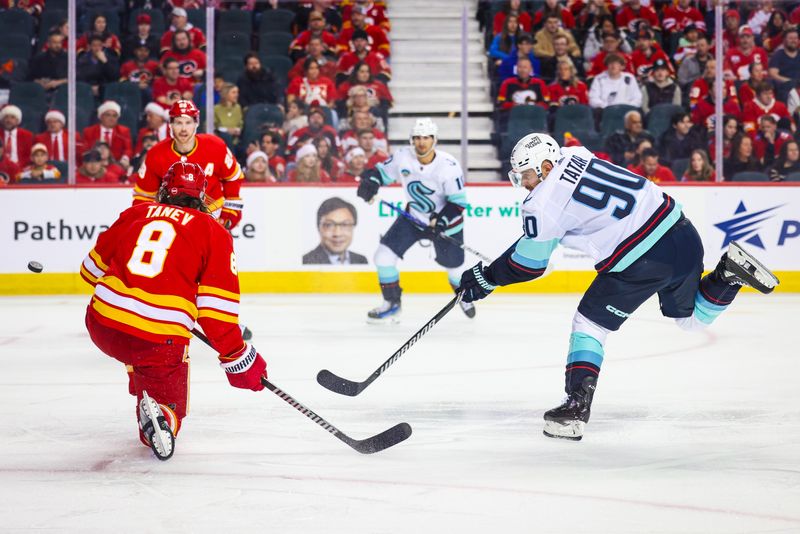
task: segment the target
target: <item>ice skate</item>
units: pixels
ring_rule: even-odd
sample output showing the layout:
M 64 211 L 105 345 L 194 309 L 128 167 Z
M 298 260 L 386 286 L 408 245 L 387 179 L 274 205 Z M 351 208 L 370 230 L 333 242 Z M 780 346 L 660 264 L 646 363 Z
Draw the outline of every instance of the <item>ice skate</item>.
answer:
M 371 324 L 384 324 L 388 323 L 395 324 L 400 322 L 401 309 L 401 305 L 400 301 L 392 301 L 384 300 L 382 304 L 368 312 L 367 322 Z
M 771 293 L 780 282 L 773 273 L 746 251 L 737 243 L 733 241 L 729 245 L 728 250 L 721 258 L 716 270 L 722 279 L 729 283 L 752 287 L 758 291 L 765 294 Z
M 459 305 L 466 316 L 471 319 L 476 316 L 476 311 L 474 303 L 467 303 L 462 300 L 459 300 Z M 458 287 L 451 284 L 451 288 L 458 294 Z
M 139 406 L 139 420 L 140 428 L 145 438 L 156 456 L 159 460 L 166 461 L 173 455 L 174 451 L 175 439 L 172 431 L 158 403 L 148 396 L 147 392 L 143 390 L 143 396 Z
M 549 437 L 578 441 L 582 439 L 585 424 L 589 421 L 591 404 L 596 387 L 596 377 L 589 376 L 584 379 L 580 387 L 569 395 L 561 406 L 547 411 L 544 416 L 545 422 L 543 433 Z

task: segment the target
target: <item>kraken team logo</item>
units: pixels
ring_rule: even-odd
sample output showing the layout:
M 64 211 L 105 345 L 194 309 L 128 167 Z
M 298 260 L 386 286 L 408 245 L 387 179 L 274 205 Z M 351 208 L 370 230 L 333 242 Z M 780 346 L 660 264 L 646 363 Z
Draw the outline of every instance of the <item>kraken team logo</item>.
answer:
M 734 213 L 734 217 L 713 225 L 726 234 L 725 235 L 721 248 L 726 248 L 731 241 L 743 241 L 759 248 L 765 249 L 764 245 L 761 238 L 758 233 L 761 227 L 760 223 L 764 222 L 773 216 L 773 212 L 782 206 L 777 206 L 754 212 L 749 212 L 741 200 Z
M 413 199 L 410 203 L 410 206 L 422 213 L 429 213 L 433 212 L 436 206 L 435 204 L 428 196 L 434 193 L 434 191 L 419 181 L 413 181 L 408 184 L 407 189 L 408 195 Z

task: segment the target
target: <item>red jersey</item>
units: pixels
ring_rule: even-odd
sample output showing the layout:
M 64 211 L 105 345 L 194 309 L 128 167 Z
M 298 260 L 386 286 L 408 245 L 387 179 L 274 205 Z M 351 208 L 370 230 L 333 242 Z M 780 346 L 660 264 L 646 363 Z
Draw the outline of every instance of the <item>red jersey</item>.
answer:
M 167 97 L 168 101 L 173 101 L 177 99 L 184 98 L 184 93 L 193 93 L 194 84 L 191 79 L 179 76 L 175 84 L 170 84 L 164 76 L 155 79 L 152 85 L 152 99 L 167 110 L 171 105 L 158 102 L 158 98 L 162 96 Z
M 562 83 L 558 82 L 551 84 L 547 87 L 551 106 L 552 105 L 562 106 L 576 103 L 581 104 L 588 105 L 588 89 L 585 83 L 578 80 L 576 84 L 563 85 Z
M 314 36 L 311 30 L 305 30 L 298 35 L 290 44 L 290 50 L 300 51 L 304 53 L 309 40 Z M 337 49 L 337 44 L 336 37 L 329 32 L 323 31 L 320 36 L 325 48 L 335 52 Z M 286 53 L 283 50 L 280 54 Z
M 768 67 L 768 56 L 765 50 L 759 46 L 754 46 L 750 54 L 745 55 L 738 47 L 731 48 L 725 55 L 724 64 L 724 70 L 730 72 L 739 80 L 748 80 L 750 75 L 749 70 L 749 65 L 754 62 L 763 64 L 765 71 Z
M 346 155 L 349 151 L 349 150 L 358 146 L 359 146 L 357 132 L 355 129 L 348 129 L 341 134 L 341 152 Z M 376 128 L 372 128 L 374 139 L 373 145 L 375 149 L 388 153 L 388 141 L 384 133 Z
M 387 32 L 391 30 L 390 22 L 386 14 L 385 4 L 382 2 L 373 2 L 366 6 L 361 6 L 366 8 L 365 20 L 367 24 L 379 26 Z M 353 2 L 346 0 L 341 3 L 342 13 L 342 19 L 345 21 L 342 26 L 342 29 L 352 26 L 351 15 L 353 6 Z
M 635 32 L 640 22 L 647 22 L 651 28 L 656 29 L 660 28 L 660 22 L 654 10 L 650 7 L 640 6 L 639 10 L 635 10 L 628 5 L 626 5 L 617 12 L 615 19 L 617 28 L 625 28 L 630 32 Z
M 356 183 L 360 182 L 360 175 L 356 175 L 352 174 L 348 169 L 341 174 L 337 180 L 337 183 Z
M 592 61 L 589 70 L 586 74 L 587 78 L 593 77 L 598 75 L 606 70 L 605 59 L 608 54 L 605 50 L 601 50 Z M 633 65 L 631 56 L 619 50 L 614 53 L 621 57 L 625 60 L 625 66 L 624 70 L 634 75 Z
M 364 29 L 368 36 L 369 45 L 371 50 L 382 53 L 384 56 L 389 57 L 391 53 L 389 42 L 385 32 L 377 26 L 366 25 Z M 351 42 L 354 29 L 351 25 L 349 28 L 343 29 L 339 35 L 338 42 L 339 53 L 356 50 Z
M 655 183 L 673 181 L 677 181 L 670 168 L 658 164 L 654 174 L 647 175 L 642 164 L 636 167 L 629 168 L 630 171 L 640 176 L 642 176 Z
M 666 53 L 655 43 L 651 48 L 651 54 L 648 56 L 642 51 L 638 49 L 634 50 L 631 55 L 631 62 L 634 75 L 640 80 L 647 79 L 651 79 L 652 67 L 656 60 L 663 59 L 668 65 L 671 77 L 674 77 L 676 73 L 672 63 Z
M 377 80 L 373 80 L 372 82 L 357 85 L 365 88 L 367 92 L 367 97 L 370 102 L 377 101 L 382 103 L 387 102 L 390 106 L 394 100 L 387 86 L 383 83 Z M 339 87 L 340 99 L 345 100 L 348 98 L 348 93 L 351 87 L 350 82 L 343 82 Z
M 4 185 L 15 180 L 16 176 L 19 174 L 20 170 L 19 166 L 17 164 L 6 157 L 2 157 L 0 160 L 0 180 Z
M 148 60 L 142 65 L 138 64 L 135 60 L 130 60 L 122 64 L 120 71 L 120 81 L 129 81 L 137 84 L 144 79 L 149 86 L 158 74 L 159 64 L 154 60 Z
M 206 55 L 203 51 L 193 48 L 186 52 L 179 52 L 174 50 L 170 50 L 164 53 L 161 59 L 162 63 L 168 59 L 176 59 L 179 63 L 179 70 L 180 76 L 187 77 L 192 77 L 195 71 L 200 70 L 205 70 L 206 66 Z
M 286 166 L 286 161 L 283 157 L 276 154 L 268 158 L 268 166 L 272 173 L 276 178 L 280 180 L 284 178 L 285 174 Z
M 754 153 L 759 160 L 763 161 L 768 147 L 768 140 L 764 138 L 762 133 L 758 132 L 753 139 Z M 778 156 L 784 143 L 793 139 L 791 134 L 783 130 L 777 130 L 775 136 L 773 152 L 773 156 Z
M 338 92 L 334 83 L 330 78 L 319 76 L 316 81 L 311 81 L 304 77 L 293 79 L 289 84 L 286 90 L 286 94 L 295 96 L 298 100 L 302 101 L 307 105 L 311 105 L 317 102 L 317 105 L 332 107 L 335 101 L 338 97 Z
M 703 78 L 699 78 L 692 83 L 689 93 L 690 101 L 690 107 L 694 107 L 698 102 L 704 99 L 708 95 L 709 89 L 708 82 Z M 732 80 L 725 80 L 724 84 L 726 89 L 725 96 L 725 101 L 733 101 L 738 106 L 740 102 L 735 84 Z
M 336 62 L 324 56 L 318 60 L 317 59 L 320 71 L 320 76 L 334 80 L 337 72 Z M 308 56 L 306 56 L 297 60 L 293 67 L 289 71 L 286 78 L 290 81 L 296 78 L 301 78 L 305 75 L 304 64 Z
M 715 121 L 715 105 L 707 98 L 698 101 L 692 109 L 691 115 L 693 123 L 701 125 L 709 132 L 714 131 Z M 730 114 L 737 118 L 737 120 L 741 120 L 741 113 L 737 103 L 727 98 L 723 105 L 723 114 Z
M 756 98 L 743 107 L 742 117 L 743 129 L 746 133 L 753 135 L 758 131 L 760 118 L 768 114 L 772 116 L 778 121 L 783 118 L 791 120 L 791 117 L 785 104 L 775 99 L 768 105 L 764 105 Z
M 527 33 L 531 33 L 533 23 L 530 14 L 526 11 L 521 11 L 518 16 L 518 20 L 521 30 Z M 493 35 L 496 35 L 502 32 L 504 28 L 507 15 L 504 11 L 500 11 L 495 14 L 493 21 Z
M 307 181 L 298 179 L 297 172 L 297 168 L 293 168 L 288 172 L 286 181 L 293 183 L 300 183 Z M 331 182 L 331 177 L 324 169 L 320 168 L 319 171 L 319 180 L 316 182 L 323 183 L 327 183 Z
M 194 324 L 198 322 L 216 350 L 223 355 L 232 354 L 244 346 L 238 324 L 239 284 L 231 234 L 209 215 L 196 210 L 151 202 L 134 206 L 124 211 L 116 222 L 99 236 L 96 244 L 84 260 L 80 270 L 82 278 L 96 289 L 88 310 L 99 323 L 131 335 L 158 343 L 188 344 Z
M 692 6 L 684 9 L 677 5 L 666 7 L 663 12 L 663 29 L 668 32 L 679 31 L 683 31 L 685 27 L 690 24 L 694 24 L 698 30 L 704 33 L 706 32 L 706 26 L 704 18 L 700 11 Z
M 379 52 L 369 51 L 364 58 L 360 58 L 355 52 L 345 52 L 340 57 L 336 67 L 337 74 L 343 74 L 349 77 L 355 65 L 360 62 L 366 63 L 370 68 L 371 73 L 373 77 L 381 74 L 391 79 L 391 68 L 383 54 Z
M 521 80 L 518 76 L 504 80 L 499 89 L 497 98 L 497 102 L 502 109 L 510 109 L 516 105 L 529 105 L 534 104 L 548 109 L 550 100 L 547 88 L 544 82 L 540 79 L 532 77 L 526 81 Z
M 377 149 L 371 156 L 368 156 L 367 161 L 365 165 L 365 169 L 374 169 L 377 164 L 385 162 L 389 156 L 385 153 Z
M 186 28 L 183 28 L 189 33 L 191 45 L 195 49 L 204 48 L 206 44 L 206 39 L 204 33 L 199 29 L 188 23 Z M 160 49 L 162 53 L 172 48 L 172 39 L 175 31 L 175 27 L 170 27 L 170 29 L 164 33 L 160 41 Z
M 569 29 L 575 28 L 575 19 L 572 13 L 567 9 L 561 8 L 560 12 L 562 27 Z M 534 13 L 533 22 L 533 26 L 536 27 L 543 23 L 544 11 L 542 8 Z
M 213 135 L 200 133 L 196 135 L 195 146 L 188 154 L 181 155 L 175 150 L 173 139 L 166 139 L 155 144 L 147 153 L 137 175 L 133 193 L 135 203 L 153 201 L 163 178 L 172 164 L 185 157 L 187 162 L 199 164 L 204 170 L 209 183 L 206 189 L 206 203 L 211 211 L 215 212 L 222 207 L 225 199 L 238 198 L 243 174 L 237 161 L 223 140 Z

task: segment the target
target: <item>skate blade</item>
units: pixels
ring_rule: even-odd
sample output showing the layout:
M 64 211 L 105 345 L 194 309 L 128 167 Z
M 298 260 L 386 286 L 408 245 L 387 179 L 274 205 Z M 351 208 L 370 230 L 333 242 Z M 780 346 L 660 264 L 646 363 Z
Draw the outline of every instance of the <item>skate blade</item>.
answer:
M 395 324 L 399 324 L 401 321 L 400 315 L 401 314 L 397 313 L 390 316 L 379 318 L 367 317 L 366 322 L 369 324 L 378 325 Z
M 473 319 L 476 315 L 476 310 L 474 306 L 473 306 L 466 308 L 462 305 L 463 306 L 460 306 L 463 312 L 468 318 Z
M 585 423 L 581 421 L 573 421 L 566 424 L 546 420 L 543 432 L 544 435 L 551 438 L 571 440 L 574 441 L 580 441 L 583 436 L 583 431 Z
M 727 253 L 729 258 L 756 279 L 757 284 L 753 287 L 757 290 L 765 294 L 772 292 L 776 286 L 780 283 L 778 278 L 765 266 L 739 245 L 736 241 L 732 241 L 729 246 Z
M 164 461 L 168 460 L 174 452 L 174 437 L 170 431 L 166 431 L 160 428 L 160 424 L 158 420 L 158 416 L 155 412 L 151 403 L 156 403 L 148 395 L 146 391 L 143 391 L 144 411 L 149 422 L 153 427 L 152 437 L 149 438 L 152 451 L 159 460 Z

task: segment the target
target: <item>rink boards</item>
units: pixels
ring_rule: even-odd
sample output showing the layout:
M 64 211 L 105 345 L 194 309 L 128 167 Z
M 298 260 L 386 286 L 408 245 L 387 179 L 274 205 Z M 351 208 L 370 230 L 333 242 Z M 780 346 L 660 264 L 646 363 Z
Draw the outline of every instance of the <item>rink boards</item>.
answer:
M 354 187 L 292 186 L 246 186 L 241 190 L 245 205 L 243 223 L 233 232 L 243 292 L 297 293 L 302 292 L 375 292 L 377 279 L 372 258 L 380 237 L 393 221 L 394 215 L 386 206 L 366 204 L 356 196 Z M 0 257 L 0 294 L 89 293 L 89 288 L 78 276 L 79 266 L 101 232 L 131 203 L 131 189 L 115 187 L 79 188 L 43 188 L 7 189 L 2 192 L 6 208 L 0 215 L 0 237 L 5 254 Z M 713 267 L 730 238 L 740 241 L 779 274 L 782 291 L 800 292 L 800 187 L 789 185 L 746 186 L 716 185 L 679 185 L 664 188 L 679 202 L 702 236 L 706 252 L 705 267 Z M 525 196 L 525 191 L 498 184 L 466 187 L 470 207 L 465 213 L 466 244 L 490 257 L 498 256 L 523 233 L 519 207 Z M 301 257 L 321 243 L 317 227 L 317 210 L 323 201 L 336 196 L 352 204 L 359 214 L 350 250 L 367 257 L 367 265 L 303 265 Z M 555 269 L 549 276 L 535 282 L 501 289 L 510 292 L 582 292 L 594 276 L 591 259 L 576 251 L 558 247 L 552 258 Z M 449 292 L 445 276 L 433 260 L 433 247 L 414 246 L 399 265 L 403 290 L 414 292 Z M 402 189 L 393 186 L 380 191 L 386 201 L 405 203 Z M 30 273 L 26 266 L 31 259 L 44 264 L 43 274 Z M 479 261 L 468 253 L 465 266 Z

